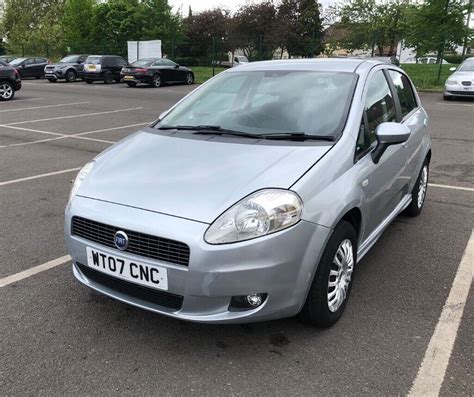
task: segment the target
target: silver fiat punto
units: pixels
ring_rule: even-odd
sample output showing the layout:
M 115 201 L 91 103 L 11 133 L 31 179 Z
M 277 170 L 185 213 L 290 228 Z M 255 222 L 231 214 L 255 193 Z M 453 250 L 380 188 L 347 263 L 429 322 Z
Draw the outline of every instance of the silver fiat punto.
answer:
M 156 122 L 107 149 L 81 170 L 74 183 L 65 213 L 65 234 L 75 277 L 90 288 L 126 303 L 183 320 L 211 323 L 252 322 L 299 315 L 303 321 L 325 327 L 332 325 L 341 317 L 350 295 L 353 274 L 359 262 L 394 218 L 403 211 L 410 216 L 419 215 L 425 200 L 432 143 L 427 128 L 428 117 L 410 80 L 404 72 L 395 66 L 372 60 L 312 59 L 250 63 L 220 74 L 199 87 L 161 115 Z

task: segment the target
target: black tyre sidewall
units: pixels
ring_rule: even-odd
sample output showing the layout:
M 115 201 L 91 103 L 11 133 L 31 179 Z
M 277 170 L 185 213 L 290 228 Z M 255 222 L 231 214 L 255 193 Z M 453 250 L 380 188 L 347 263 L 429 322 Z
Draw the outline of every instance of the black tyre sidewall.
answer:
M 426 199 L 428 190 L 429 174 L 429 163 L 427 159 L 426 159 L 423 164 L 418 175 L 417 179 L 412 192 L 412 198 L 411 202 L 407 208 L 405 209 L 404 214 L 413 217 L 418 216 L 421 212 L 424 206 Z M 421 207 L 418 207 L 418 194 L 422 171 L 425 166 L 427 166 L 428 175 L 425 196 Z
M 137 83 L 133 82 L 127 82 L 126 84 L 130 87 L 136 87 Z
M 152 78 L 152 87 L 157 88 L 159 88 L 162 84 L 162 80 L 160 75 L 154 75 Z M 155 83 L 155 79 L 157 78 L 159 79 L 159 83 L 157 86 Z
M 192 73 L 188 73 L 187 77 L 186 78 L 186 84 L 190 85 L 194 84 L 194 77 Z M 188 77 L 191 76 L 191 80 L 189 81 L 188 82 Z
M 113 77 L 111 73 L 110 72 L 106 72 L 104 76 L 104 79 L 103 80 L 105 84 L 111 84 L 113 81 Z
M 85 82 L 88 84 L 93 84 L 93 80 L 87 79 L 85 79 Z
M 341 221 L 335 228 L 329 239 L 322 255 L 306 301 L 300 314 L 300 318 L 305 322 L 322 327 L 330 327 L 339 320 L 343 313 L 350 296 L 357 262 L 357 235 L 352 225 L 346 221 Z M 327 296 L 329 278 L 329 274 L 335 254 L 338 249 L 341 242 L 348 238 L 352 242 L 354 261 L 354 269 L 345 299 L 337 311 L 331 312 L 328 307 Z
M 77 77 L 76 73 L 72 70 L 68 70 L 66 73 L 65 78 L 66 82 L 75 82 L 75 81 Z M 72 75 L 71 74 L 75 77 L 72 79 L 67 78 Z

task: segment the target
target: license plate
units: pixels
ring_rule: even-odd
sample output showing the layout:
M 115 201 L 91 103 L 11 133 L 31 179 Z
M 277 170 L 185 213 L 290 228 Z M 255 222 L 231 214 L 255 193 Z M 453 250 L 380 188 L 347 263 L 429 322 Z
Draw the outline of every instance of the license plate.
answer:
M 168 290 L 168 286 L 167 269 L 162 267 L 153 266 L 129 260 L 123 257 L 113 255 L 94 249 L 87 247 L 87 263 L 89 267 L 112 276 L 149 287 L 164 290 Z
M 94 65 L 88 65 L 88 70 L 90 71 L 94 71 L 96 70 L 96 66 Z
M 474 86 L 470 86 L 466 87 L 463 87 L 463 91 L 472 91 L 474 88 Z
M 133 76 L 127 75 L 125 77 L 124 75 L 124 80 L 132 80 L 135 78 Z

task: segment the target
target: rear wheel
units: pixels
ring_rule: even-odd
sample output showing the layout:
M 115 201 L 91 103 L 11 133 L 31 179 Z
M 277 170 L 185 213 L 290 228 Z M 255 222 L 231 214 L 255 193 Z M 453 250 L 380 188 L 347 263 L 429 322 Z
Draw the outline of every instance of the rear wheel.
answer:
M 88 84 L 93 84 L 93 80 L 89 79 L 85 79 L 85 82 Z
M 6 81 L 2 81 L 1 83 L 0 81 L 0 101 L 7 101 L 13 99 L 15 92 L 13 86 L 10 82 Z
M 160 87 L 162 83 L 161 80 L 161 78 L 159 74 L 155 74 L 152 79 L 152 83 L 151 85 L 156 88 Z
M 136 87 L 137 83 L 135 82 L 127 82 L 126 84 L 130 87 Z
M 425 201 L 428 184 L 429 172 L 429 163 L 426 158 L 412 192 L 412 200 L 410 204 L 404 212 L 407 215 L 413 217 L 417 216 L 421 213 Z
M 77 75 L 75 71 L 73 70 L 68 70 L 65 75 L 65 78 L 66 82 L 75 82 L 77 77 Z
M 106 72 L 104 76 L 104 83 L 107 84 L 111 84 L 113 82 L 113 78 L 112 73 L 108 72 Z
M 357 240 L 356 233 L 352 225 L 345 221 L 341 221 L 334 230 L 327 244 L 320 261 L 306 301 L 300 313 L 300 319 L 304 322 L 322 327 L 329 327 L 338 321 L 342 314 L 348 301 L 351 289 L 354 267 L 356 263 L 357 247 Z

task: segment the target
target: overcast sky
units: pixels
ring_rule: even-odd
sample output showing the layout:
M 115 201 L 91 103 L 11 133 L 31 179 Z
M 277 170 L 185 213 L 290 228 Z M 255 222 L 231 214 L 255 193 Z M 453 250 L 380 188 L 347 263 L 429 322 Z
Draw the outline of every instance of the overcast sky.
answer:
M 241 4 L 247 3 L 245 0 L 169 0 L 169 4 L 177 11 L 181 8 L 184 15 L 187 15 L 188 8 L 190 5 L 193 11 L 197 12 L 217 7 L 227 8 L 234 12 Z M 335 0 L 319 0 L 320 4 L 326 5 L 331 4 L 335 2 Z M 254 0 L 252 1 L 258 3 L 258 0 Z

